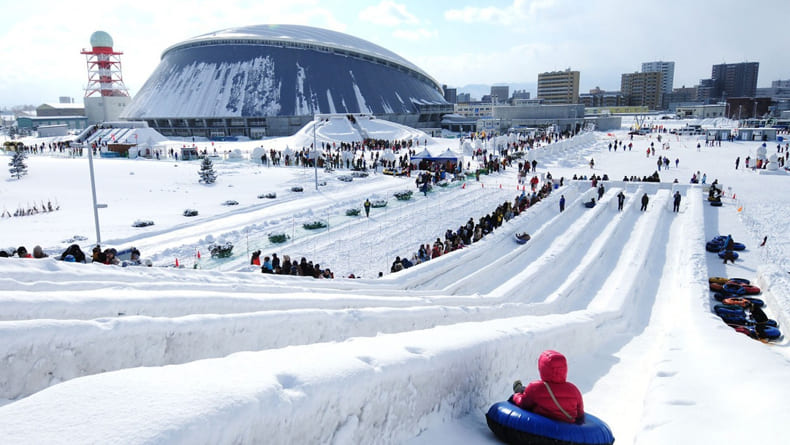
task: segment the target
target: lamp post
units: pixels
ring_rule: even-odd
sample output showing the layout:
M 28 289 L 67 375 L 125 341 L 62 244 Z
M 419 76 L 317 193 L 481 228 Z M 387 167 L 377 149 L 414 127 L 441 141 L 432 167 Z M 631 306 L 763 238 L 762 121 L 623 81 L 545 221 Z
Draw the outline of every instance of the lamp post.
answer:
M 93 152 L 93 147 L 88 147 L 88 153 L 90 176 L 92 197 L 94 218 L 95 222 L 96 238 L 96 244 L 100 245 L 101 241 L 100 234 L 100 230 L 98 214 L 98 208 L 107 208 L 106 204 L 98 204 L 97 201 L 95 183 L 92 150 Z

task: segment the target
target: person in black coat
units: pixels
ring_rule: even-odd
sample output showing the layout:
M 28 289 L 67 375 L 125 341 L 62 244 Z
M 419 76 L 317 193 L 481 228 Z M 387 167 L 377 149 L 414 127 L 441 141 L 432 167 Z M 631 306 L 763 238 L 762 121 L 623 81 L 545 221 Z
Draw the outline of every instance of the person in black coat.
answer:
M 765 337 L 765 329 L 767 325 L 768 317 L 760 307 L 754 303 L 750 303 L 749 309 L 751 316 L 755 323 L 755 330 L 757 333 L 759 338 Z
M 623 208 L 625 197 L 624 193 L 621 191 L 617 194 L 618 206 L 618 211 L 622 211 L 624 209 Z
M 644 211 L 648 208 L 647 207 L 649 200 L 647 193 L 644 193 L 642 198 L 641 199 L 641 206 L 640 211 Z
M 673 212 L 679 212 L 679 208 L 681 200 L 681 196 L 679 192 L 680 191 L 676 191 L 674 195 L 673 204 Z

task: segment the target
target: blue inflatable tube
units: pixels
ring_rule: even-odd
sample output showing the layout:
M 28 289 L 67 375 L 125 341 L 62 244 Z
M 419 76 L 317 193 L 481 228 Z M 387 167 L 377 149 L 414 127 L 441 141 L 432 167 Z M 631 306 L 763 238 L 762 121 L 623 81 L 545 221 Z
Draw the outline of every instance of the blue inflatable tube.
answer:
M 719 258 L 721 258 L 723 259 L 726 252 L 727 251 L 723 250 L 718 253 Z M 738 259 L 739 255 L 737 252 L 733 251 L 732 252 L 732 253 L 735 259 Z
M 706 251 L 716 253 L 724 249 L 724 243 L 722 242 L 710 241 L 706 243 Z
M 573 445 L 577 444 L 594 445 L 604 445 L 613 444 L 615 439 L 608 425 L 598 418 L 588 413 L 585 414 L 585 422 L 580 425 L 555 420 L 527 411 L 508 401 L 504 401 L 493 404 L 486 415 L 488 425 L 497 437 L 511 444 L 536 445 L 550 444 L 557 445 Z
M 735 295 L 744 295 L 745 293 L 745 289 L 741 286 L 740 285 L 727 283 L 728 284 L 723 285 L 722 290 L 725 292 Z
M 747 328 L 750 336 L 757 339 L 774 340 L 781 338 L 782 336 L 781 332 L 778 328 L 770 326 L 765 326 L 762 330 L 762 334 L 758 333 L 756 326 L 748 326 Z

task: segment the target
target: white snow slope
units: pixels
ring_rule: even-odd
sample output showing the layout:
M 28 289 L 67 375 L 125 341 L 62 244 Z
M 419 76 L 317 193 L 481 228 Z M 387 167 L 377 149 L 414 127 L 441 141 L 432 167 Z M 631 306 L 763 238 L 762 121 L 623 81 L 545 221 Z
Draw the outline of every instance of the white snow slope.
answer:
M 545 349 L 559 350 L 569 358 L 569 379 L 582 390 L 586 410 L 608 422 L 619 444 L 782 442 L 784 403 L 790 396 L 787 340 L 764 344 L 735 332 L 714 315 L 708 276 L 744 277 L 761 287 L 767 314 L 786 329 L 790 320 L 788 175 L 743 169 L 745 156 L 754 157 L 758 142 L 734 142 L 696 150 L 697 138 L 668 136 L 672 149 L 655 151 L 673 160 L 661 183 L 620 182 L 623 175 L 649 175 L 656 169 L 656 157 L 644 154 L 657 135 L 635 137 L 633 151 L 608 151 L 611 140 L 629 138 L 624 131 L 590 134 L 533 150 L 539 173 L 566 178 L 562 187 L 476 244 L 398 273 L 387 273 L 395 255 L 407 256 L 473 217 L 475 221 L 519 193 L 514 168 L 397 202 L 391 194 L 414 187 L 413 179 L 375 174 L 346 183 L 336 179 L 349 171 L 317 172 L 324 185 L 315 190 L 315 171 L 301 167 L 264 167 L 253 161 L 214 160 L 219 181 L 209 186 L 198 183 L 199 161 L 95 159 L 97 188 L 102 246 L 124 248 L 136 245 L 155 268 L 73 264 L 50 259 L 0 258 L 0 400 L 0 444 L 95 443 L 163 443 L 498 444 L 483 415 L 491 404 L 509 397 L 512 381 L 537 379 L 536 358 Z M 56 256 L 77 236 L 86 253 L 96 243 L 87 161 L 46 154 L 28 157 L 29 176 L 0 182 L 0 207 L 11 211 L 51 200 L 60 210 L 23 217 L 0 218 L 0 248 L 39 245 Z M 335 280 L 266 275 L 249 265 L 249 251 L 308 258 L 335 271 Z M 726 233 L 748 246 L 733 265 L 704 250 L 706 239 Z M 703 186 L 687 184 L 698 169 L 724 185 L 727 197 L 721 208 L 708 207 Z M 592 210 L 581 205 L 596 193 L 588 181 L 568 181 L 572 175 L 609 174 L 604 199 Z M 372 210 L 370 218 L 345 216 L 346 208 L 360 208 L 365 198 L 389 199 L 388 207 Z M 228 241 L 235 245 L 231 259 L 209 259 L 208 245 Z M 307 231 L 301 224 L 318 219 L 330 222 L 327 230 Z M 457 141 L 436 140 L 428 148 L 436 152 L 456 147 Z M 678 189 L 683 196 L 680 213 L 672 213 L 671 195 Z M 288 243 L 270 244 L 268 233 L 287 233 Z M 627 197 L 625 210 L 617 212 L 615 195 L 622 189 Z M 513 242 L 514 231 L 533 235 L 525 246 Z M 647 210 L 640 213 L 638 200 L 646 192 L 651 199 Z M 130 227 L 137 218 L 156 222 L 147 228 Z M 557 212 L 561 193 L 568 199 L 566 211 Z M 186 207 L 200 210 L 195 218 L 181 216 Z M 311 130 L 294 147 L 313 142 Z M 257 199 L 266 192 L 277 192 L 277 199 Z M 264 147 L 285 145 L 282 141 L 264 141 Z M 231 198 L 238 206 L 220 205 Z

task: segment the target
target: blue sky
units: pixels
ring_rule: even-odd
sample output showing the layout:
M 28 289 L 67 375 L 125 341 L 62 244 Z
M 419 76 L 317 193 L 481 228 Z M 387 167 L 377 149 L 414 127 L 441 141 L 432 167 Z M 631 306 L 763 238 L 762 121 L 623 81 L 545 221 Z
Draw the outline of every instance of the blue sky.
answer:
M 760 61 L 758 86 L 769 86 L 771 81 L 790 78 L 785 22 L 790 15 L 790 1 L 768 0 L 751 3 L 730 0 L 702 1 L 526 0 L 475 1 L 391 0 L 378 1 L 332 0 L 250 1 L 116 0 L 101 7 L 97 2 L 28 0 L 3 5 L 0 21 L 0 106 L 54 102 L 60 96 L 71 96 L 80 102 L 87 80 L 86 63 L 79 50 L 89 47 L 89 37 L 95 29 L 110 32 L 115 42 L 115 49 L 123 52 L 123 77 L 131 93 L 135 95 L 157 65 L 163 49 L 190 37 L 226 28 L 258 24 L 285 23 L 323 27 L 350 34 L 388 48 L 421 67 L 441 83 L 459 87 L 469 84 L 535 83 L 539 72 L 568 69 L 581 71 L 581 92 L 597 86 L 609 90 L 619 90 L 621 73 L 641 70 L 641 62 L 660 60 L 675 61 L 675 86 L 698 84 L 699 79 L 709 77 L 712 64 Z

